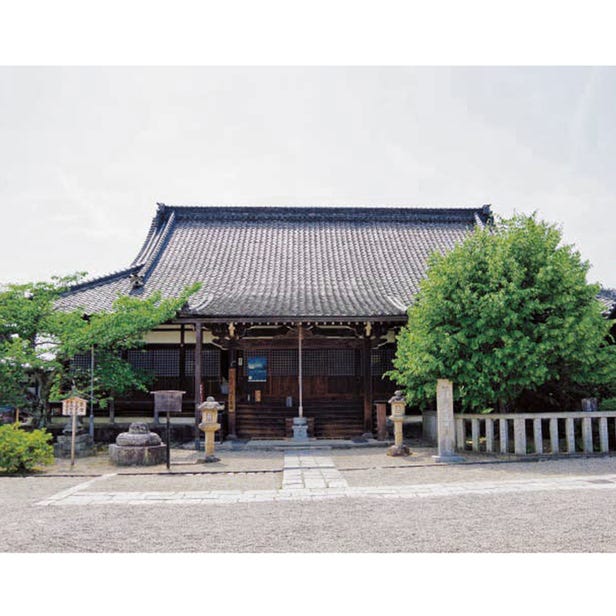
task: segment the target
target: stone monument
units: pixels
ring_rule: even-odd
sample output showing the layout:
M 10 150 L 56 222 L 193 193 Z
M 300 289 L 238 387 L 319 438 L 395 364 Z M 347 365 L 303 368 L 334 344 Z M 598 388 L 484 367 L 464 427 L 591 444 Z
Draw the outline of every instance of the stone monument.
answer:
M 93 440 L 80 421 L 76 419 L 75 453 L 75 457 L 84 457 L 96 454 Z M 62 435 L 57 437 L 57 441 L 54 445 L 54 456 L 60 458 L 71 458 L 71 443 L 72 419 L 69 419 L 62 431 Z
M 454 463 L 463 461 L 464 459 L 456 453 L 455 429 L 453 395 L 453 383 L 446 379 L 438 379 L 436 391 L 437 393 L 437 431 L 438 455 L 432 456 L 436 462 L 447 463 Z
M 166 458 L 166 445 L 162 443 L 161 439 L 156 433 L 150 432 L 147 423 L 131 423 L 128 432 L 120 433 L 116 439 L 116 444 L 109 445 L 109 453 L 111 462 L 120 466 L 142 465 L 146 466 L 160 464 L 164 463 Z

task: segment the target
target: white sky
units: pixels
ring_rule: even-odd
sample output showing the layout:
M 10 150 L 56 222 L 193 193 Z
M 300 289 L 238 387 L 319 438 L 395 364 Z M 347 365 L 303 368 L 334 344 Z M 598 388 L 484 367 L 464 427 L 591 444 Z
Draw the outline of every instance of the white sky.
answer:
M 58 68 L 0 67 L 0 282 L 40 279 L 81 270 L 98 275 L 127 266 L 141 246 L 158 200 L 169 204 L 475 206 L 490 202 L 496 215 L 538 210 L 542 218 L 561 224 L 567 242 L 574 243 L 593 266 L 589 279 L 616 288 L 616 173 L 616 68 L 406 68 L 402 67 L 242 68 Z

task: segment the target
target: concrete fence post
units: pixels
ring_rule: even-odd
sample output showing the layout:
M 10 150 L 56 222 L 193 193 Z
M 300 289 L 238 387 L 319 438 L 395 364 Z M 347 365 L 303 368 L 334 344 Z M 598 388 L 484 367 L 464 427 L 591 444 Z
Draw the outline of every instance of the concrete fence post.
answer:
M 446 379 L 439 379 L 437 382 L 436 394 L 437 392 L 437 407 L 438 455 L 434 456 L 435 461 L 445 463 L 453 463 L 462 461 L 464 459 L 456 454 L 455 441 L 455 428 L 453 406 L 453 383 Z

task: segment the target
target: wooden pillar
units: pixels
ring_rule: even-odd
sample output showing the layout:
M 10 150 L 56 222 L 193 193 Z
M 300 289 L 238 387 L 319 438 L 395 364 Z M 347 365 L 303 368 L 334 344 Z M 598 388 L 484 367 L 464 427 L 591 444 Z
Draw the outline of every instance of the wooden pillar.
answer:
M 373 437 L 372 405 L 373 391 L 372 384 L 371 361 L 371 339 L 369 335 L 363 336 L 362 361 L 363 385 L 363 402 L 364 436 Z
M 385 402 L 376 402 L 377 426 L 377 440 L 382 441 L 387 440 L 387 425 L 386 410 L 387 406 Z
M 236 429 L 236 398 L 237 376 L 237 369 L 236 365 L 237 357 L 237 352 L 235 346 L 232 344 L 229 348 L 229 359 L 228 382 L 228 433 L 227 437 L 232 440 L 237 438 Z
M 195 446 L 197 451 L 199 448 L 200 434 L 199 425 L 201 417 L 198 408 L 202 402 L 201 385 L 201 375 L 202 369 L 201 365 L 202 349 L 202 325 L 199 321 L 194 324 L 195 334 L 194 367 L 194 401 L 195 407 L 194 411 L 195 415 L 195 426 L 194 430 Z
M 179 361 L 179 390 L 184 390 L 186 386 L 186 357 L 185 334 L 185 325 L 181 323 L 180 330 L 180 338 Z

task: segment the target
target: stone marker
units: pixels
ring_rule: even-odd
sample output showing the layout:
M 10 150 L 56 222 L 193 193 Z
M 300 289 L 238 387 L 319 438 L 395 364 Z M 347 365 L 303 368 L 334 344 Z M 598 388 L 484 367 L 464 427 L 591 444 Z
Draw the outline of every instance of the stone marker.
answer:
M 111 462 L 121 466 L 142 465 L 146 466 L 160 464 L 164 463 L 166 458 L 166 445 L 162 443 L 161 439 L 157 434 L 150 432 L 147 423 L 131 423 L 128 432 L 120 433 L 116 439 L 116 444 L 109 445 L 109 453 Z
M 453 383 L 446 379 L 439 379 L 437 382 L 437 418 L 438 440 L 438 455 L 432 457 L 438 462 L 453 463 L 463 461 L 462 457 L 456 454 L 455 441 L 455 431 L 453 405 Z

